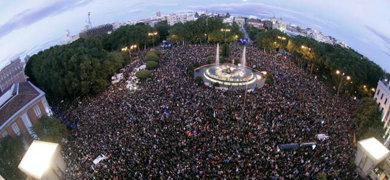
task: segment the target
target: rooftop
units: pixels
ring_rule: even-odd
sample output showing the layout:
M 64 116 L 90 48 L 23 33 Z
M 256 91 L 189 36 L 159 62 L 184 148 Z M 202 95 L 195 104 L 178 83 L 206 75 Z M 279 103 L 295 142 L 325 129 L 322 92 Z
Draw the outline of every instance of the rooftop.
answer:
M 387 157 L 390 153 L 390 151 L 380 142 L 376 139 L 372 137 L 358 142 L 361 146 L 369 155 L 375 159 L 375 160 L 380 161 Z
M 30 175 L 34 178 L 39 179 L 43 176 L 50 167 L 54 159 L 53 157 L 59 145 L 55 143 L 52 143 L 40 141 L 33 141 L 28 150 L 24 156 L 18 167 L 24 172 L 29 175 Z
M 0 127 L 13 115 L 23 107 L 35 98 L 41 95 L 43 95 L 43 92 L 39 92 L 35 89 L 31 83 L 27 82 L 21 82 L 20 84 L 19 82 L 19 87 L 16 94 L 15 94 L 6 102 L 0 106 Z

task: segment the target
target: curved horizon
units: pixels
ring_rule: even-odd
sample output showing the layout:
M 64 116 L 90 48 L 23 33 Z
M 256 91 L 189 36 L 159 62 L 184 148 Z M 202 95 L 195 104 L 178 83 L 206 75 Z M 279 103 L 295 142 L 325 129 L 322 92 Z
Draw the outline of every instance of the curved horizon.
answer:
M 0 8 L 0 49 L 0 68 L 4 67 L 10 61 L 19 56 L 31 55 L 41 50 L 57 44 L 65 38 L 65 33 L 68 29 L 72 35 L 79 33 L 86 24 L 87 13 L 91 12 L 91 20 L 93 25 L 97 25 L 115 22 L 122 22 L 155 16 L 155 12 L 160 11 L 163 15 L 179 11 L 194 10 L 205 10 L 220 13 L 229 13 L 236 16 L 247 16 L 252 15 L 262 18 L 275 16 L 284 20 L 288 23 L 296 24 L 306 28 L 311 28 L 321 31 L 325 35 L 329 35 L 347 44 L 353 49 L 367 57 L 379 65 L 386 71 L 390 72 L 390 31 L 390 16 L 387 12 L 390 7 L 390 3 L 383 0 L 375 0 L 371 2 L 347 0 L 341 2 L 320 0 L 315 2 L 307 0 L 294 0 L 290 1 L 284 0 L 269 2 L 265 0 L 230 0 L 224 1 L 220 0 L 198 1 L 191 0 L 184 2 L 177 0 L 156 0 L 152 2 L 146 2 L 139 0 L 132 1 L 120 0 L 113 2 L 109 2 L 98 0 L 64 0 L 53 2 L 46 0 L 40 0 L 32 2 L 5 2 Z

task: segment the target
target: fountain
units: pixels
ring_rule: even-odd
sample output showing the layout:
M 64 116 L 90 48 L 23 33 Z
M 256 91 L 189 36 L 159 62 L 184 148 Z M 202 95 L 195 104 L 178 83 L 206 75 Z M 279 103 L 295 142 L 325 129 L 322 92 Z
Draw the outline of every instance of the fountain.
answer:
M 220 56 L 219 51 L 219 43 L 217 43 L 216 57 L 216 62 L 215 63 L 218 67 L 220 63 L 220 61 L 219 54 Z
M 226 63 L 220 64 L 219 53 L 219 44 L 217 44 L 215 64 L 210 64 L 199 67 L 195 70 L 194 76 L 196 77 L 201 76 L 206 85 L 210 85 L 218 83 L 220 85 L 232 89 L 244 89 L 248 86 L 249 90 L 250 89 L 258 88 L 263 86 L 265 81 L 260 72 L 251 69 L 246 66 L 246 49 L 244 46 L 243 53 L 241 59 L 241 66 L 234 65 L 234 63 Z
M 246 65 L 246 46 L 244 46 L 243 52 L 241 60 L 241 66 L 245 67 Z

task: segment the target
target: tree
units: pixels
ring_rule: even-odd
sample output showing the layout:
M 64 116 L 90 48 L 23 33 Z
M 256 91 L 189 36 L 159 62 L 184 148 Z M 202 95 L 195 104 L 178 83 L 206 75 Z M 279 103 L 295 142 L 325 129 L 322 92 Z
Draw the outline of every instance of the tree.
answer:
M 222 56 L 226 58 L 228 58 L 230 55 L 230 49 L 229 44 L 225 43 L 222 48 Z
M 161 52 L 157 50 L 151 50 L 146 54 L 153 54 L 159 57 L 161 56 Z
M 168 23 L 166 22 L 168 21 L 164 21 L 157 23 L 155 26 L 155 27 L 157 31 L 160 36 L 160 40 L 163 41 L 161 40 L 166 40 L 169 34 L 170 27 Z
M 26 177 L 18 168 L 18 166 L 20 162 L 23 157 L 25 152 L 21 138 L 22 137 L 16 137 L 14 138 L 9 136 L 1 139 L 0 140 L 0 174 L 6 179 L 25 179 Z
M 146 67 L 148 70 L 152 70 L 157 68 L 159 65 L 157 62 L 153 61 L 147 61 L 146 63 Z
M 66 126 L 59 121 L 58 119 L 53 116 L 43 116 L 39 119 L 38 123 L 34 123 L 32 127 L 32 129 L 40 139 L 40 140 L 44 141 L 53 142 L 61 144 L 62 138 L 66 137 L 67 131 Z
M 226 37 L 227 42 L 232 42 L 243 36 L 243 33 L 239 30 L 239 26 L 235 23 L 231 26 L 225 25 L 220 18 L 214 17 L 213 18 L 207 17 L 201 17 L 195 21 L 191 21 L 184 23 L 178 23 L 172 26 L 171 29 L 169 39 L 175 42 L 180 41 L 192 43 L 200 43 L 205 41 L 212 42 L 223 42 Z M 230 32 L 221 32 L 221 28 L 226 28 L 230 29 Z
M 141 70 L 136 73 L 136 77 L 140 79 L 140 80 L 144 80 L 148 79 L 152 77 L 151 72 L 148 70 Z
M 159 61 L 159 57 L 155 54 L 153 53 L 149 53 L 145 56 L 145 60 L 146 62 L 151 61 L 158 62 Z
M 265 50 L 284 49 L 288 51 L 293 57 L 295 63 L 300 67 L 309 71 L 314 74 L 318 75 L 320 77 L 325 77 L 326 81 L 336 86 L 341 84 L 337 79 L 338 77 L 333 75 L 336 70 L 340 70 L 345 73 L 346 76 L 350 76 L 353 81 L 353 83 L 347 86 L 344 93 L 359 97 L 369 96 L 370 95 L 369 91 L 365 92 L 362 87 L 367 85 L 368 89 L 375 88 L 377 83 L 380 78 L 384 77 L 385 74 L 382 68 L 362 55 L 351 49 L 342 47 L 339 45 L 333 45 L 321 42 L 319 42 L 312 38 L 301 36 L 290 37 L 286 34 L 283 33 L 278 30 L 260 31 L 253 30 L 256 35 L 255 44 L 260 48 Z
M 383 122 L 381 122 L 381 113 L 375 101 L 371 98 L 367 97 L 360 100 L 356 106 L 356 108 L 353 113 L 352 117 L 353 121 L 357 128 L 357 132 L 356 134 L 358 139 L 364 139 L 370 137 L 376 137 L 378 140 L 383 141 L 382 137 L 384 133 Z

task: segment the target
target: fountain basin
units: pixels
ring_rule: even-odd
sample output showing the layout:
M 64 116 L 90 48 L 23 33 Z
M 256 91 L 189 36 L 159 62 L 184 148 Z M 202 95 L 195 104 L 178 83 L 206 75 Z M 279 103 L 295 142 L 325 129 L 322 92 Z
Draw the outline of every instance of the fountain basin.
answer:
M 205 84 L 213 84 L 217 83 L 221 86 L 227 87 L 230 89 L 244 89 L 248 86 L 249 89 L 259 88 L 264 85 L 265 79 L 260 72 L 251 69 L 247 67 L 234 65 L 235 64 L 226 63 L 224 64 L 211 64 L 199 67 L 195 69 L 194 77 L 202 77 Z

